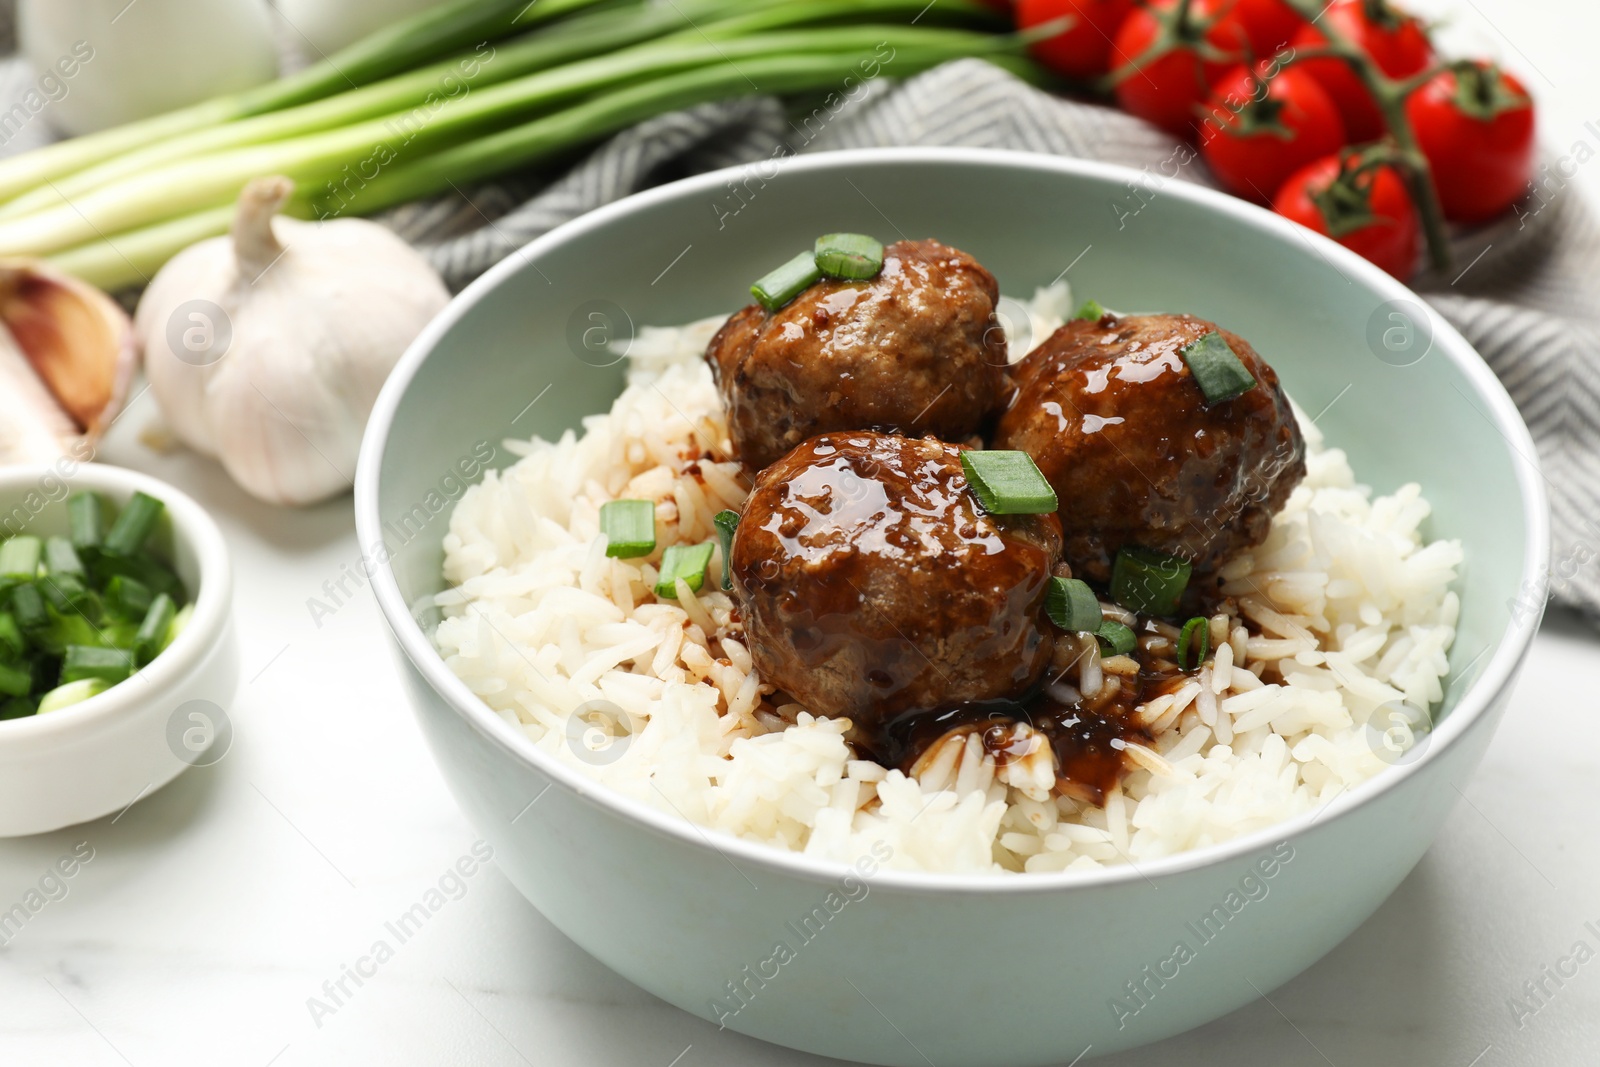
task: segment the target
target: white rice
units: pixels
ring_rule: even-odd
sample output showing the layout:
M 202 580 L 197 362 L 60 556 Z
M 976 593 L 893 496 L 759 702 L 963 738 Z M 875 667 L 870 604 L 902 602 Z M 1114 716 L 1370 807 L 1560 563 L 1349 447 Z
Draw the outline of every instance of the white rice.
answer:
M 950 739 L 919 761 L 912 777 L 856 757 L 843 738 L 848 724 L 771 704 L 745 647 L 724 633 L 733 603 L 720 588 L 720 554 L 698 596 L 679 583 L 680 601 L 655 597 L 656 568 L 667 545 L 715 540 L 712 516 L 741 502 L 747 481 L 730 454 L 722 408 L 701 354 L 720 318 L 673 329 L 644 328 L 631 346 L 631 383 L 609 411 L 557 441 L 507 442 L 521 461 L 468 490 L 455 509 L 444 544 L 449 590 L 436 597 L 445 614 L 435 639 L 450 668 L 538 750 L 639 801 L 744 839 L 849 862 L 880 840 L 893 850 L 888 867 L 960 873 L 1061 871 L 1136 862 L 1227 840 L 1319 806 L 1394 762 L 1377 737 L 1405 747 L 1440 697 L 1459 606 L 1451 585 L 1463 556 L 1458 542 L 1422 540 L 1429 506 L 1414 483 L 1379 498 L 1357 483 L 1342 450 L 1325 447 L 1319 429 L 1303 418 L 1309 473 L 1278 516 L 1266 544 L 1226 565 L 1226 586 L 1249 625 L 1222 615 L 1213 620 L 1214 655 L 1191 681 L 1139 708 L 1157 740 L 1129 750 L 1130 772 L 1102 809 L 1054 795 L 1049 751 L 997 771 L 976 737 Z M 608 559 L 597 519 L 601 504 L 620 497 L 656 500 L 658 548 L 643 559 Z M 1071 307 L 1065 286 L 1055 286 L 1022 305 L 1031 338 L 1047 337 Z M 1116 662 L 1089 655 L 1075 683 L 1088 693 L 1114 681 Z

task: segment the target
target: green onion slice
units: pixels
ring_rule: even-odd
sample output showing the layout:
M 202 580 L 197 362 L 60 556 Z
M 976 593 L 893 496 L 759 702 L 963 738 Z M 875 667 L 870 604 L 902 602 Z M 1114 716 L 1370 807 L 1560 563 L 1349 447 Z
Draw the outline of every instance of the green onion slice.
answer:
M 125 680 L 133 673 L 135 666 L 133 654 L 123 649 L 69 645 L 65 650 L 62 666 L 61 680 L 63 684 L 90 678 L 98 678 L 112 684 Z
M 11 609 L 17 622 L 25 632 L 36 631 L 48 626 L 50 621 L 41 595 L 35 584 L 27 583 L 11 589 Z
M 1113 563 L 1111 583 L 1112 599 L 1130 610 L 1143 614 L 1165 616 L 1174 612 L 1190 578 L 1191 565 L 1182 559 L 1140 546 L 1128 546 L 1120 549 Z
M 1103 654 L 1109 656 L 1130 653 L 1136 645 L 1135 633 L 1123 623 L 1112 620 L 1104 620 L 1094 632 Z
M 47 572 L 53 576 L 68 575 L 85 576 L 85 569 L 73 545 L 66 537 L 52 536 L 46 540 L 44 548 L 44 559 Z
M 654 549 L 656 544 L 654 503 L 647 500 L 628 499 L 605 502 L 600 509 L 600 525 L 608 540 L 606 555 L 615 558 L 631 558 L 649 555 Z
M 816 240 L 813 253 L 816 266 L 821 273 L 830 277 L 849 280 L 863 280 L 875 277 L 883 267 L 884 245 L 868 235 L 851 233 L 826 234 Z
M 156 522 L 164 508 L 162 502 L 142 492 L 135 492 L 105 536 L 103 545 L 106 551 L 121 556 L 131 556 L 142 548 L 154 530 Z
M 1046 598 L 1046 611 L 1053 622 L 1062 630 L 1072 632 L 1096 632 L 1104 619 L 1098 599 L 1086 583 L 1079 579 L 1066 579 L 1052 576 Z
M 0 577 L 22 580 L 32 580 L 37 576 L 41 555 L 41 542 L 37 537 L 27 536 L 17 536 L 0 543 Z
M 78 703 L 100 694 L 110 687 L 110 683 L 101 678 L 89 677 L 63 685 L 46 693 L 39 702 L 37 713 L 41 715 Z
M 149 587 L 135 578 L 123 575 L 113 575 L 105 586 L 105 599 L 107 607 L 129 619 L 142 620 L 149 608 L 153 598 L 153 594 Z
M 137 632 L 134 644 L 140 663 L 148 663 L 165 645 L 168 629 L 176 614 L 174 600 L 163 592 L 154 598 Z
M 46 601 L 59 612 L 65 615 L 74 612 L 77 605 L 84 603 L 91 595 L 79 576 L 68 573 L 59 575 L 46 575 L 38 581 L 37 586 L 42 592 Z
M 172 644 L 191 622 L 194 614 L 194 604 L 190 603 L 178 610 L 168 627 L 161 646 L 162 651 Z
M 1211 331 L 1182 349 L 1181 354 L 1205 396 L 1208 406 L 1232 399 L 1253 388 L 1257 382 L 1218 331 Z
M 93 492 L 79 492 L 71 495 L 67 501 L 70 535 L 72 543 L 79 550 L 99 547 L 103 538 L 105 505 L 102 497 Z
M 752 296 L 769 312 L 775 312 L 783 307 L 822 276 L 813 253 L 802 252 L 755 282 L 751 287 Z
M 722 589 L 728 590 L 732 589 L 731 576 L 731 557 L 733 538 L 739 522 L 739 514 L 731 510 L 723 510 L 716 514 L 713 521 L 717 531 L 722 560 Z
M 12 657 L 21 656 L 26 649 L 27 643 L 14 616 L 10 612 L 0 611 L 0 655 Z
M 1106 315 L 1106 310 L 1097 300 L 1089 299 L 1080 305 L 1072 317 L 1075 320 L 1097 321 Z
M 714 545 L 710 541 L 695 545 L 670 544 L 665 551 L 655 591 L 659 597 L 677 598 L 676 583 L 678 579 L 684 580 L 691 591 L 699 591 L 703 584 L 705 573 L 710 561 Z
M 969 484 L 982 508 L 992 514 L 1048 514 L 1057 510 L 1057 495 L 1027 452 L 1011 450 L 961 450 L 960 460 Z
M 31 692 L 33 684 L 33 672 L 25 666 L 16 666 L 0 663 L 0 694 L 11 697 L 25 697 Z
M 1192 673 L 1199 670 L 1209 655 L 1210 651 L 1210 621 L 1203 617 L 1193 617 L 1185 624 L 1181 631 L 1177 648 L 1177 662 L 1180 669 L 1186 673 Z M 1193 651 L 1193 659 L 1188 658 Z

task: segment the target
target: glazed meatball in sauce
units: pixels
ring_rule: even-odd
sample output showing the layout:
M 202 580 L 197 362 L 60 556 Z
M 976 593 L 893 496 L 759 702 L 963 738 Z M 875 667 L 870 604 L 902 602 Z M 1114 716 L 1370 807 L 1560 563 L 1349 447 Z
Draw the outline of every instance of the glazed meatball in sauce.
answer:
M 993 516 L 983 512 L 969 490 L 957 447 L 937 440 L 867 432 L 840 432 L 812 437 L 761 473 L 744 507 L 731 548 L 732 574 L 755 667 L 761 676 L 817 715 L 850 718 L 863 744 L 872 749 L 888 724 L 902 717 L 986 701 L 1021 697 L 1037 684 L 1050 661 L 1055 630 L 1045 614 L 1046 590 L 1060 551 L 1060 528 L 1054 515 Z
M 1067 323 L 1013 368 L 1014 392 L 997 425 L 991 447 L 1028 451 L 1059 496 L 1066 559 L 1079 576 L 1104 584 L 1118 549 L 1136 544 L 1189 561 L 1197 574 L 1210 573 L 1235 554 L 1263 542 L 1274 516 L 1305 473 L 1304 442 L 1288 401 L 1272 368 L 1239 336 L 1191 315 L 1119 315 Z M 1236 397 L 1210 405 L 1182 356 L 1182 349 L 1213 331 L 1219 332 L 1257 384 Z
M 709 344 L 706 354 L 724 401 L 734 453 L 750 470 L 764 469 L 807 438 L 826 431 L 874 429 L 962 442 L 986 426 L 1003 398 L 1007 360 L 1005 341 L 994 312 L 999 296 L 996 279 L 969 255 L 931 240 L 895 242 L 885 247 L 881 272 L 868 281 L 820 280 L 774 313 L 752 304 L 731 317 Z

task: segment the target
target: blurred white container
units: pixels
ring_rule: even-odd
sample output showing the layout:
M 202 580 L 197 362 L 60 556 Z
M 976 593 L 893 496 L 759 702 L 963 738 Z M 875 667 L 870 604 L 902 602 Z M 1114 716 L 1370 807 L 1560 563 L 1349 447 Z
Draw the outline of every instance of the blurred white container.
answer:
M 318 52 L 331 53 L 389 24 L 440 4 L 442 0 L 277 0 L 276 6 L 286 22 Z
M 278 74 L 271 11 L 263 0 L 19 0 L 18 27 L 21 48 L 40 75 L 40 93 L 51 101 L 45 112 L 51 124 L 72 135 L 102 129 L 266 82 Z

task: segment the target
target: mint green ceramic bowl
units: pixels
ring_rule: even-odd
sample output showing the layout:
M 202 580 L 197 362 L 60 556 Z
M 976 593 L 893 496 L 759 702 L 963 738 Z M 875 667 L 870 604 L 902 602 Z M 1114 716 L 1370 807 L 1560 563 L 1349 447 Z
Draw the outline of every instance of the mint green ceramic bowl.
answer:
M 1547 567 L 1547 515 L 1532 442 L 1505 392 L 1470 347 L 1402 286 L 1355 256 L 1260 209 L 1212 192 L 1108 166 L 1030 155 L 960 150 L 840 152 L 686 179 L 598 210 L 537 240 L 467 289 L 410 349 L 382 392 L 365 439 L 357 482 L 357 519 L 363 546 L 386 563 L 373 577 L 424 731 L 451 786 L 510 878 L 549 920 L 608 966 L 670 1003 L 753 1036 L 831 1056 L 886 1064 L 1000 1067 L 1063 1062 L 1156 1040 L 1215 1018 L 1278 986 L 1323 955 L 1370 915 L 1420 858 L 1488 745 L 1538 621 L 1538 611 L 1511 609 Z M 1431 533 L 1463 541 L 1462 612 L 1442 718 L 1420 760 L 1390 769 L 1317 813 L 1233 842 L 1126 869 L 1000 879 L 884 873 L 773 977 L 760 971 L 777 941 L 847 876 L 847 868 L 715 835 L 615 796 L 534 752 L 445 668 L 412 610 L 440 588 L 441 541 L 462 461 L 511 436 L 556 435 L 607 407 L 622 383 L 621 367 L 586 363 L 583 330 L 677 323 L 738 307 L 750 281 L 826 230 L 937 238 L 972 253 L 998 276 L 1003 292 L 1023 295 L 1061 275 L 1108 306 L 1196 312 L 1248 337 L 1328 434 L 1379 492 L 1419 480 L 1435 507 Z M 1273 867 L 1269 896 L 1242 910 L 1177 969 L 1174 945 L 1264 863 Z M 744 990 L 745 1008 L 727 1017 L 731 986 Z

